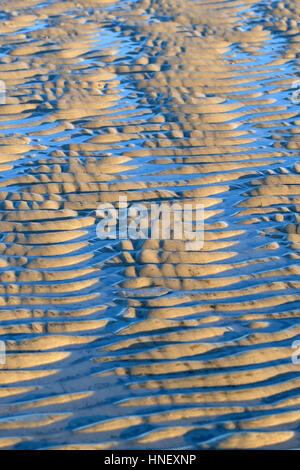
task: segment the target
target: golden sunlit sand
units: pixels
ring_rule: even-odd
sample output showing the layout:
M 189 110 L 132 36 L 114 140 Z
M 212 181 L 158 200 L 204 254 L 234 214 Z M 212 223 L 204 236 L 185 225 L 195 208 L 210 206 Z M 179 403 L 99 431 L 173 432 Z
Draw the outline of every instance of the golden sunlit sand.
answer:
M 296 100 L 299 79 L 300 7 L 298 0 L 284 2 L 172 0 L 88 0 L 45 2 L 41 0 L 1 1 L 0 79 L 6 86 L 5 103 L 0 105 L 0 339 L 6 342 L 6 364 L 0 364 L 0 449 L 285 449 L 299 448 L 299 361 L 292 361 L 293 343 L 299 339 L 300 161 L 299 104 Z M 186 239 L 100 240 L 96 232 L 99 203 L 118 203 L 120 196 L 126 196 L 129 203 L 143 203 L 147 209 L 154 203 L 201 204 L 204 209 L 204 241 L 201 250 L 189 250 Z

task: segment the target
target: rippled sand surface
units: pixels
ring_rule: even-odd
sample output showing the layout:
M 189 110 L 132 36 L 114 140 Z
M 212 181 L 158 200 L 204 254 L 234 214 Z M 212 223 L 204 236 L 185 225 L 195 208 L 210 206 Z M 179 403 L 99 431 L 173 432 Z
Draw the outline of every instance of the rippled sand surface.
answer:
M 299 104 L 290 99 L 299 75 L 300 37 L 300 1 L 144 0 L 131 1 L 89 0 L 64 1 L 6 0 L 1 2 L 0 80 L 6 82 L 6 103 L 0 106 L 0 195 L 1 213 L 0 334 L 7 347 L 7 364 L 0 366 L 0 448 L 15 449 L 164 449 L 299 448 L 300 364 L 292 364 L 293 342 L 299 338 L 300 258 L 300 156 Z M 131 202 L 199 202 L 205 206 L 205 242 L 202 250 L 190 252 L 181 240 L 100 240 L 96 234 L 96 210 L 100 202 L 116 202 L 122 194 Z

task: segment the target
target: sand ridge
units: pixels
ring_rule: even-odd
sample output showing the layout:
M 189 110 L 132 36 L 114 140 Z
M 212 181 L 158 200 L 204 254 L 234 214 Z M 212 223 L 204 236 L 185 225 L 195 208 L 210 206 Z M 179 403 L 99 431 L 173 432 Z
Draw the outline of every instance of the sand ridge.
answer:
M 34 0 L 2 1 L 3 20 L 0 27 L 4 51 L 0 58 L 0 78 L 7 86 L 6 104 L 0 105 L 0 338 L 6 341 L 7 363 L 0 366 L 0 448 L 31 449 L 294 448 L 299 444 L 299 364 L 291 363 L 292 342 L 299 338 L 299 172 L 299 108 L 290 99 L 297 79 L 300 11 L 298 2 L 217 1 L 143 0 L 83 0 L 51 3 Z M 99 240 L 96 235 L 97 207 L 102 202 L 116 203 L 125 194 L 130 203 L 201 203 L 204 207 L 204 245 L 201 251 L 188 251 L 184 240 Z

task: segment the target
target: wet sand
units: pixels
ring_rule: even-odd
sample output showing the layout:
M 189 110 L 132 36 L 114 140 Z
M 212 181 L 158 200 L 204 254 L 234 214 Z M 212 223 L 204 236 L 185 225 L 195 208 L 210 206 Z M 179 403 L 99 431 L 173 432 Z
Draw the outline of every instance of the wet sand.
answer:
M 300 4 L 298 0 L 288 2 L 160 0 L 115 1 L 110 0 L 47 1 L 33 0 L 1 2 L 0 79 L 6 84 L 6 103 L 0 106 L 0 266 L 0 338 L 6 343 L 7 363 L 0 366 L 0 449 L 299 449 L 299 364 L 292 364 L 293 342 L 300 338 L 300 247 L 299 210 L 300 206 L 299 105 L 290 99 L 299 78 Z M 101 202 L 117 202 L 122 194 L 133 202 L 196 202 L 205 206 L 204 248 L 189 252 L 183 240 L 101 240 L 96 236 L 97 208 Z

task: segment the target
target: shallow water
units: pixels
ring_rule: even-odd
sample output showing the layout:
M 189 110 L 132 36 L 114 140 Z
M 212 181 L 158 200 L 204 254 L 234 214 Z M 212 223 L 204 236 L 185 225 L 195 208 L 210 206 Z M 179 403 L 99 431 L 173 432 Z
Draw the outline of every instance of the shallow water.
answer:
M 6 104 L 0 106 L 0 193 L 1 215 L 0 334 L 6 345 L 7 363 L 0 368 L 0 447 L 12 449 L 86 448 L 143 449 L 262 448 L 299 448 L 299 364 L 292 363 L 293 342 L 299 339 L 299 248 L 300 167 L 299 162 L 299 104 L 292 102 L 293 85 L 299 78 L 300 2 L 215 1 L 139 0 L 133 2 L 88 0 L 74 2 L 26 0 L 14 2 L 2 1 L 0 76 L 7 88 Z M 122 194 L 131 202 L 198 202 L 205 206 L 205 242 L 201 251 L 189 251 L 181 240 L 100 240 L 97 236 L 97 208 L 101 202 L 117 202 Z

